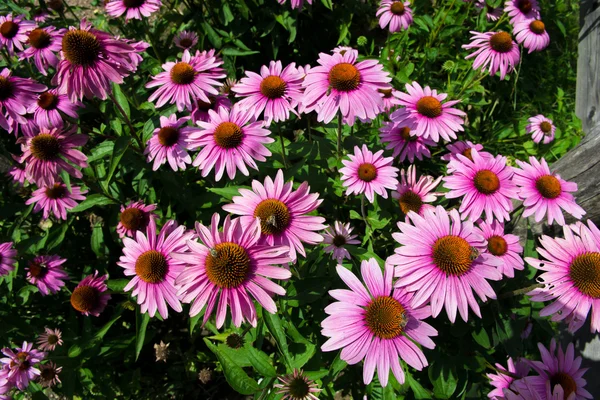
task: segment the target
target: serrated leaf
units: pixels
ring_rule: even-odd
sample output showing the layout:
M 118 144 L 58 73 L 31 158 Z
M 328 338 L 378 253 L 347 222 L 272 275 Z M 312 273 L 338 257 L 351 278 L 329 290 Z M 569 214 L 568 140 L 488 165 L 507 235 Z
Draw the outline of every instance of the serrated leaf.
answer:
M 245 371 L 240 367 L 226 354 L 219 351 L 217 347 L 207 338 L 203 338 L 203 339 L 207 346 L 215 355 L 219 361 L 223 369 L 223 372 L 228 383 L 234 390 L 243 395 L 253 395 L 260 389 L 257 383 L 247 375 Z

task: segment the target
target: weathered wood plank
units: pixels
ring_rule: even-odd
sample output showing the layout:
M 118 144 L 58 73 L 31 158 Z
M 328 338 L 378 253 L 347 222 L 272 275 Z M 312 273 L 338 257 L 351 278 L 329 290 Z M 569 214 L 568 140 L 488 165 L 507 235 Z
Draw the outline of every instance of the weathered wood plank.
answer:
M 583 130 L 588 133 L 600 120 L 600 33 L 600 0 L 580 0 L 580 21 L 581 27 L 579 36 L 577 78 L 576 114 L 582 121 Z

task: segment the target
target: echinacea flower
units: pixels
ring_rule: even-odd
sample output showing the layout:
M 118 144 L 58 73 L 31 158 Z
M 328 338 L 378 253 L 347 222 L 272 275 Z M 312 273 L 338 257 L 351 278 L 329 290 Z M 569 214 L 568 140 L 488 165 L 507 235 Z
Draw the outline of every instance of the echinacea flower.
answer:
M 20 157 L 11 153 L 11 157 L 12 157 L 16 163 L 12 166 L 8 172 L 8 175 L 12 177 L 13 181 L 17 183 L 21 186 L 24 186 L 26 178 L 25 167 L 23 164 L 19 163 Z
M 389 31 L 393 33 L 403 30 L 407 30 L 413 21 L 411 5 L 410 1 L 394 0 L 382 0 L 376 14 L 379 19 L 379 26 L 383 29 L 389 25 Z
M 40 364 L 39 368 L 40 372 L 39 379 L 39 383 L 44 387 L 52 387 L 62 382 L 61 381 L 58 376 L 62 370 L 62 367 L 57 367 L 55 363 L 51 361 L 47 362 L 49 363 L 44 364 Z
M 488 298 L 495 299 L 496 295 L 488 280 L 500 280 L 502 276 L 497 267 L 499 261 L 486 252 L 486 242 L 481 231 L 470 221 L 462 221 L 457 209 L 447 212 L 441 205 L 434 210 L 426 210 L 423 216 L 409 211 L 407 222 L 397 222 L 401 232 L 392 235 L 395 240 L 402 245 L 394 250 L 396 254 L 388 258 L 388 262 L 396 266 L 395 276 L 400 278 L 396 283 L 396 287 L 404 287 L 410 292 L 415 292 L 414 302 L 417 306 L 430 302 L 434 318 L 438 316 L 444 306 L 450 321 L 454 323 L 458 309 L 463 320 L 467 322 L 469 306 L 480 319 L 480 308 L 474 296 L 473 291 L 485 302 Z
M 346 259 L 351 259 L 350 252 L 343 246 L 348 245 L 355 245 L 360 244 L 360 240 L 356 240 L 357 235 L 352 235 L 353 227 L 350 226 L 350 223 L 343 224 L 339 221 L 335 221 L 334 226 L 330 226 L 325 229 L 323 243 L 327 245 L 323 250 L 327 253 L 331 253 L 334 260 L 335 258 L 340 265 L 346 257 Z
M 175 62 L 168 62 L 162 65 L 164 71 L 153 77 L 151 81 L 146 84 L 147 88 L 160 87 L 149 97 L 148 101 L 152 102 L 156 100 L 156 107 L 161 107 L 167 103 L 177 105 L 178 111 L 191 110 L 195 102 L 199 100 L 209 103 L 208 95 L 218 95 L 218 89 L 223 84 L 218 80 L 227 76 L 220 66 L 224 62 L 211 53 L 202 53 L 198 52 L 193 56 L 185 49 L 181 61 Z
M 290 0 L 292 9 L 296 9 L 297 8 L 301 9 L 303 7 L 304 1 L 305 0 Z M 286 1 L 287 0 L 277 0 L 279 3 L 283 5 Z M 312 1 L 314 0 L 306 0 L 308 3 L 312 5 Z
M 235 105 L 244 110 L 250 110 L 256 119 L 264 112 L 264 117 L 267 127 L 272 121 L 277 122 L 288 120 L 290 112 L 295 113 L 295 109 L 303 96 L 302 85 L 304 75 L 296 68 L 295 63 L 290 64 L 283 68 L 281 61 L 271 61 L 268 67 L 265 65 L 261 67 L 260 74 L 250 71 L 246 71 L 246 76 L 239 81 L 232 90 L 238 98 L 244 98 Z
M 43 209 L 43 219 L 49 218 L 51 211 L 57 219 L 67 220 L 67 211 L 77 206 L 77 200 L 84 201 L 87 190 L 71 185 L 70 190 L 64 183 L 56 182 L 47 186 L 42 186 L 33 192 L 31 198 L 26 201 L 25 205 L 34 204 L 34 212 L 38 212 Z
M 40 94 L 36 101 L 31 104 L 27 111 L 33 115 L 35 123 L 39 128 L 44 127 L 49 129 L 54 128 L 60 128 L 64 126 L 63 118 L 63 114 L 68 116 L 74 119 L 78 119 L 78 109 L 84 107 L 80 101 L 71 102 L 66 94 L 60 94 L 57 89 L 51 89 Z
M 0 277 L 7 275 L 14 269 L 14 265 L 16 261 L 17 251 L 13 249 L 13 242 L 7 242 L 3 243 L 0 243 Z
M 38 348 L 43 351 L 51 351 L 55 350 L 56 346 L 62 346 L 63 343 L 61 330 L 57 329 L 51 329 L 45 326 L 45 332 L 39 336 L 37 340 Z
M 33 348 L 33 343 L 23 342 L 22 347 L 12 350 L 8 348 L 3 348 L 2 352 L 6 357 L 0 359 L 0 363 L 1 363 L 8 367 L 8 372 L 7 377 L 19 390 L 24 391 L 28 386 L 30 381 L 35 379 L 41 373 L 34 365 L 43 360 L 46 354 Z
M 32 284 L 36 285 L 41 294 L 45 296 L 51 294 L 57 293 L 65 284 L 65 280 L 69 278 L 68 274 L 64 270 L 62 265 L 67 260 L 56 255 L 50 256 L 38 256 L 29 262 L 28 267 L 24 269 L 27 271 L 27 280 Z
M 153 318 L 157 310 L 163 319 L 168 318 L 168 310 L 167 303 L 175 312 L 181 312 L 182 308 L 174 284 L 176 277 L 185 269 L 185 264 L 181 261 L 172 257 L 172 253 L 187 251 L 186 242 L 193 237 L 193 233 L 187 232 L 185 226 L 178 226 L 174 220 L 170 220 L 165 224 L 157 235 L 157 229 L 155 221 L 151 219 L 145 233 L 137 230 L 135 240 L 127 237 L 123 238 L 123 253 L 117 264 L 123 268 L 125 276 L 134 276 L 126 286 L 123 291 L 133 290 L 131 295 L 137 297 L 137 302 L 141 307 L 141 313 L 147 313 Z
M 521 57 L 518 45 L 513 40 L 509 33 L 501 31 L 480 33 L 475 31 L 471 31 L 471 43 L 462 46 L 462 48 L 469 49 L 477 49 L 474 53 L 469 54 L 465 59 L 475 58 L 473 65 L 474 70 L 481 68 L 484 73 L 488 69 L 490 77 L 494 75 L 499 71 L 501 81 L 505 78 L 506 74 L 511 73 L 519 62 Z
M 522 21 L 529 21 L 539 19 L 540 15 L 540 9 L 539 5 L 538 0 L 508 0 L 505 4 L 504 12 L 508 14 L 511 24 L 514 25 Z
M 387 72 L 383 71 L 383 66 L 376 60 L 365 60 L 357 63 L 358 52 L 354 50 L 348 51 L 344 51 L 331 54 L 320 53 L 317 61 L 319 65 L 307 71 L 303 83 L 305 90 L 302 102 L 305 111 L 317 110 L 319 122 L 329 123 L 340 111 L 344 124 L 353 125 L 356 118 L 373 120 L 383 109 L 383 101 L 377 89 L 388 89 L 391 78 Z
M 389 88 L 381 89 L 381 88 L 377 90 L 381 96 L 383 100 L 383 108 L 386 113 L 392 112 L 392 111 L 396 106 L 400 105 L 400 101 L 396 94 L 400 93 L 395 89 L 389 86 Z
M 256 121 L 252 110 L 242 110 L 235 106 L 229 111 L 223 107 L 216 112 L 209 110 L 209 122 L 200 121 L 196 124 L 201 128 L 192 130 L 188 138 L 188 148 L 192 150 L 201 148 L 192 165 L 200 167 L 203 177 L 207 176 L 214 168 L 216 182 L 221 179 L 226 170 L 229 179 L 234 179 L 238 170 L 247 177 L 249 175 L 248 166 L 258 171 L 257 161 L 264 162 L 271 153 L 264 145 L 275 141 L 270 136 L 270 131 L 264 128 L 262 121 Z
M 194 104 L 191 113 L 192 122 L 195 124 L 199 121 L 207 122 L 210 120 L 209 111 L 211 110 L 217 112 L 222 107 L 229 111 L 230 111 L 232 107 L 232 103 L 226 95 L 219 94 L 215 96 L 211 95 L 208 96 L 210 102 L 205 102 L 199 99 Z
M 450 161 L 452 173 L 444 178 L 444 187 L 450 190 L 445 195 L 448 199 L 463 198 L 459 211 L 463 217 L 475 221 L 485 212 L 486 221 L 490 224 L 495 217 L 500 222 L 511 220 L 509 214 L 513 209 L 512 199 L 519 199 L 517 186 L 512 182 L 513 168 L 506 164 L 506 157 L 499 155 L 495 157 L 481 157 L 476 150 L 471 150 L 473 161 L 461 155 L 457 155 L 457 159 Z
M 155 171 L 162 165 L 168 162 L 173 171 L 182 170 L 186 170 L 186 165 L 192 162 L 191 158 L 187 151 L 188 149 L 188 140 L 189 136 L 195 129 L 191 127 L 182 127 L 191 117 L 183 117 L 178 119 L 176 115 L 173 114 L 168 117 L 160 116 L 160 128 L 155 129 L 152 137 L 148 142 L 143 154 L 147 156 L 147 162 L 149 163 L 154 160 L 152 169 Z
M 530 157 L 530 163 L 515 160 L 519 168 L 514 168 L 514 174 L 513 181 L 519 188 L 519 196 L 523 201 L 524 208 L 523 217 L 527 217 L 531 215 L 535 214 L 535 221 L 540 222 L 547 214 L 547 221 L 549 225 L 556 221 L 560 226 L 565 224 L 563 210 L 571 214 L 574 218 L 579 219 L 586 214 L 585 210 L 578 205 L 571 193 L 577 191 L 577 184 L 574 182 L 568 182 L 562 179 L 558 174 L 551 172 L 546 160 L 542 158 L 540 163 L 535 157 Z
M 83 19 L 79 28 L 72 27 L 63 35 L 62 42 L 61 60 L 58 65 L 56 74 L 52 80 L 52 84 L 58 87 L 59 92 L 67 94 L 70 100 L 74 102 L 85 97 L 90 99 L 96 96 L 104 101 L 112 91 L 111 83 L 119 84 L 123 83 L 123 78 L 136 71 L 141 58 L 138 53 L 142 50 L 125 40 L 93 28 L 89 22 Z
M 293 182 L 284 183 L 283 171 L 279 169 L 274 180 L 270 177 L 266 177 L 263 184 L 253 179 L 252 186 L 253 190 L 243 189 L 239 190 L 240 195 L 232 198 L 233 203 L 224 205 L 222 209 L 232 214 L 239 215 L 243 225 L 247 227 L 253 224 L 257 216 L 260 220 L 261 234 L 261 242 L 271 246 L 285 245 L 289 247 L 291 261 L 296 262 L 297 252 L 306 257 L 305 249 L 302 243 L 317 244 L 323 241 L 323 236 L 315 232 L 326 229 L 324 217 L 306 215 L 316 210 L 323 200 L 319 199 L 319 193 L 311 193 L 307 182 L 303 182 L 297 190 L 293 190 Z
M 160 0 L 109 0 L 105 3 L 105 7 L 107 14 L 113 17 L 119 17 L 125 14 L 125 20 L 136 19 L 144 19 L 141 17 L 150 17 L 152 13 L 158 11 L 162 5 Z
M 352 365 L 364 359 L 363 380 L 366 385 L 372 381 L 376 367 L 380 384 L 384 387 L 388 384 L 390 368 L 400 385 L 406 381 L 400 362 L 401 359 L 416 370 L 421 370 L 429 364 L 422 351 L 415 343 L 429 349 L 435 348 L 435 344 L 430 337 L 437 336 L 437 330 L 422 320 L 431 316 L 431 306 L 416 304 L 414 295 L 401 288 L 393 288 L 394 268 L 386 262 L 384 274 L 374 258 L 361 262 L 362 283 L 353 273 L 339 264 L 336 272 L 350 289 L 336 289 L 328 292 L 337 301 L 326 307 L 325 312 L 330 315 L 321 323 L 323 335 L 329 338 L 321 347 L 322 351 L 342 350 L 339 358 Z
M 545 28 L 545 24 L 540 20 L 532 20 L 530 21 L 523 21 L 515 24 L 513 31 L 516 41 L 527 49 L 529 54 L 535 51 L 540 51 L 546 48 L 550 42 L 550 38 Z
M 26 119 L 23 117 L 26 113 L 29 106 L 36 101 L 37 93 L 45 91 L 47 87 L 31 79 L 12 76 L 12 72 L 5 67 L 0 74 L 0 127 L 11 133 L 16 123 L 26 123 Z
M 56 54 L 61 50 L 62 46 L 61 42 L 66 29 L 57 29 L 52 26 L 34 29 L 28 32 L 28 41 L 29 47 L 19 54 L 19 61 L 33 58 L 34 64 L 40 73 L 45 76 L 47 75 L 47 69 L 50 67 L 56 68 L 59 62 L 59 59 Z
M 387 143 L 386 150 L 393 150 L 393 158 L 398 157 L 399 161 L 404 162 L 407 158 L 411 164 L 416 159 L 423 160 L 423 157 L 430 158 L 431 154 L 429 148 L 437 145 L 432 139 L 426 139 L 422 136 L 415 136 L 411 135 L 411 131 L 415 130 L 417 126 L 415 118 L 408 112 L 406 108 L 402 108 L 393 112 L 390 117 L 391 122 L 384 122 L 384 124 L 380 129 L 380 142 Z
M 278 389 L 277 393 L 283 395 L 282 400 L 318 400 L 317 394 L 322 390 L 317 388 L 317 384 L 305 375 L 302 370 L 294 369 L 293 374 L 289 374 L 277 378 L 281 383 L 274 384 L 273 387 Z
M 433 191 L 438 186 L 442 179 L 441 176 L 436 179 L 430 176 L 422 175 L 417 181 L 416 176 L 416 169 L 414 165 L 411 165 L 406 172 L 403 168 L 400 173 L 401 179 L 396 189 L 392 193 L 392 197 L 398 201 L 401 212 L 406 216 L 412 211 L 422 216 L 426 210 L 435 210 L 434 206 L 430 204 L 436 201 L 437 197 L 443 195 L 443 193 Z
M 48 19 L 49 15 L 45 10 L 40 7 L 41 8 L 37 8 L 32 11 L 31 10 L 31 15 L 33 18 L 34 22 L 41 23 L 45 22 Z
M 285 289 L 269 279 L 288 280 L 291 276 L 289 269 L 279 266 L 290 262 L 288 246 L 261 245 L 261 222 L 255 217 L 250 224 L 243 224 L 240 217 L 232 220 L 229 215 L 225 218 L 222 231 L 219 231 L 220 215 L 216 213 L 212 216 L 210 228 L 196 222 L 196 233 L 200 241 L 188 240 L 187 245 L 191 252 L 172 255 L 177 259 L 188 264 L 176 279 L 177 293 L 183 303 L 192 303 L 190 310 L 191 317 L 199 314 L 206 305 L 202 323 L 206 323 L 214 311 L 216 312 L 216 326 L 219 330 L 224 324 L 229 307 L 233 324 L 238 327 L 245 321 L 256 327 L 257 317 L 252 297 L 264 308 L 264 312 L 276 313 L 277 307 L 271 296 L 276 294 L 285 296 Z
M 455 100 L 442 102 L 447 98 L 447 94 L 443 93 L 438 94 L 436 89 L 432 90 L 429 86 L 422 88 L 416 80 L 412 85 L 407 83 L 405 87 L 408 93 L 399 93 L 400 104 L 406 107 L 406 109 L 413 117 L 416 121 L 417 127 L 410 132 L 411 136 L 420 136 L 438 142 L 440 138 L 449 141 L 457 138 L 456 133 L 464 130 L 463 126 L 466 113 L 453 107 L 461 100 Z
M 198 35 L 191 31 L 184 30 L 178 33 L 174 40 L 175 45 L 180 48 L 185 50 L 188 49 L 188 50 L 195 46 L 198 42 Z
M 28 39 L 27 33 L 35 28 L 35 22 L 24 20 L 24 15 L 14 17 L 12 13 L 5 16 L 0 14 L 0 50 L 5 48 L 11 57 L 14 53 L 15 48 L 19 50 L 23 50 L 23 45 Z
M 600 232 L 593 222 L 589 221 L 587 227 L 580 222 L 575 230 L 573 226 L 563 226 L 564 239 L 551 237 L 543 235 L 539 242 L 541 246 L 536 249 L 542 259 L 528 257 L 524 260 L 536 269 L 544 271 L 537 280 L 545 285 L 541 288 L 537 288 L 527 294 L 532 296 L 530 301 L 541 302 L 555 300 L 540 311 L 540 316 L 552 316 L 552 321 L 559 321 L 564 320 L 569 323 L 569 331 L 574 332 L 580 328 L 591 313 L 591 332 L 600 332 L 600 265 Z
M 535 116 L 528 119 L 529 124 L 526 127 L 526 132 L 531 133 L 532 139 L 535 143 L 543 142 L 543 144 L 547 144 L 553 141 L 555 136 L 556 127 L 553 123 L 553 121 L 540 114 Z
M 77 311 L 86 316 L 92 315 L 97 317 L 102 313 L 111 297 L 111 295 L 107 293 L 108 288 L 105 282 L 108 276 L 109 275 L 98 276 L 98 271 L 95 271 L 94 275 L 88 275 L 81 281 L 73 291 L 70 300 L 72 307 Z
M 486 13 L 486 17 L 488 21 L 496 21 L 501 17 L 503 13 L 503 9 L 500 7 L 494 7 L 488 4 L 487 4 L 486 0 L 479 0 L 475 2 L 475 6 L 485 11 Z
M 130 202 L 127 206 L 122 205 L 120 211 L 119 222 L 116 228 L 120 238 L 126 236 L 134 238 L 137 231 L 145 232 L 150 221 L 158 217 L 153 211 L 156 209 L 156 205 L 147 205 L 140 201 L 135 202 Z
M 33 135 L 26 135 L 18 140 L 22 145 L 23 154 L 19 161 L 26 165 L 25 170 L 27 178 L 30 182 L 34 182 L 39 186 L 45 185 L 50 186 L 55 182 L 62 170 L 77 178 L 82 178 L 82 173 L 71 164 L 83 168 L 87 167 L 87 156 L 74 148 L 84 146 L 89 137 L 84 134 L 77 134 L 77 126 L 67 129 L 42 127 Z
M 507 361 L 507 368 L 498 363 L 494 364 L 498 372 L 493 374 L 489 373 L 485 375 L 490 379 L 490 385 L 494 387 L 494 389 L 488 393 L 487 397 L 493 400 L 505 400 L 504 390 L 510 388 L 515 379 L 520 379 L 528 375 L 530 368 L 528 361 L 523 359 L 519 359 L 515 362 L 510 356 Z
M 457 141 L 447 145 L 446 148 L 451 153 L 446 154 L 441 157 L 442 160 L 447 161 L 455 160 L 459 161 L 457 155 L 460 154 L 466 157 L 470 160 L 473 161 L 472 155 L 471 154 L 472 150 L 476 150 L 480 156 L 484 157 L 493 156 L 489 153 L 481 151 L 484 147 L 480 144 L 475 144 L 469 141 Z M 449 163 L 447 168 L 449 173 L 453 171 L 452 167 Z
M 494 221 L 490 224 L 481 220 L 477 225 L 483 233 L 484 238 L 487 242 L 487 252 L 501 261 L 498 265 L 498 269 L 507 277 L 514 278 L 514 270 L 524 270 L 524 262 L 520 254 L 523 252 L 523 248 L 519 243 L 519 236 L 504 233 L 504 226 L 502 222 Z
M 342 160 L 344 167 L 340 169 L 342 185 L 347 188 L 346 195 L 353 194 L 364 194 L 368 200 L 373 203 L 375 194 L 378 194 L 384 198 L 388 198 L 387 189 L 395 189 L 398 184 L 397 176 L 398 174 L 398 168 L 392 167 L 393 157 L 383 157 L 383 150 L 374 153 L 369 150 L 366 145 L 363 145 L 361 150 L 357 145 L 354 149 L 354 155 L 350 154 L 348 156 L 349 160 Z

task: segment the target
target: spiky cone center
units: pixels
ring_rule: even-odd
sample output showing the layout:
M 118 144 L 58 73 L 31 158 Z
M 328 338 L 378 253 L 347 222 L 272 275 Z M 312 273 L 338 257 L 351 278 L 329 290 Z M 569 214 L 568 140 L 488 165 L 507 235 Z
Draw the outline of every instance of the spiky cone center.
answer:
M 236 148 L 242 143 L 244 136 L 243 130 L 240 126 L 235 123 L 231 122 L 222 122 L 215 128 L 214 135 L 214 139 L 217 145 L 224 149 L 231 149 Z
M 245 342 L 243 336 L 240 335 L 236 333 L 231 333 L 233 334 L 228 335 L 226 339 L 226 345 L 231 348 L 234 349 L 238 349 L 243 347 Z
M 433 246 L 433 256 L 434 264 L 443 272 L 447 275 L 460 276 L 469 271 L 471 267 L 473 258 L 473 249 L 467 241 L 461 237 L 452 235 L 448 235 L 437 239 Z
M 18 368 L 21 370 L 25 370 L 29 369 L 31 365 L 29 359 L 29 353 L 27 352 L 21 351 L 16 354 L 15 358 L 17 359 L 17 362 L 11 361 L 11 367 L 13 367 L 18 364 Z
M 17 34 L 19 29 L 19 25 L 16 23 L 12 21 L 6 21 L 1 25 L 0 26 L 0 34 L 4 37 L 8 39 L 10 39 L 14 38 Z
M 74 309 L 80 312 L 89 312 L 96 308 L 98 304 L 100 299 L 100 295 L 99 291 L 95 288 L 90 286 L 85 285 L 79 287 L 74 290 L 71 296 L 70 302 Z
M 544 34 L 545 30 L 545 24 L 540 20 L 533 20 L 529 25 L 530 31 L 538 35 Z
M 391 10 L 392 14 L 399 16 L 403 15 L 405 12 L 405 7 L 402 1 L 395 1 L 391 4 L 390 8 L 390 12 Z
M 310 386 L 306 379 L 302 374 L 297 376 L 292 376 L 287 386 L 289 395 L 292 400 L 303 400 L 309 395 L 310 391 Z
M 174 145 L 178 142 L 180 134 L 179 133 L 179 129 L 175 127 L 167 126 L 168 127 L 163 127 L 159 130 L 158 135 L 158 142 L 163 146 L 170 147 Z
M 523 13 L 525 14 L 530 12 L 532 10 L 533 6 L 530 0 L 518 0 L 517 4 L 517 8 Z
M 393 90 L 391 89 L 377 89 L 378 92 L 382 94 L 384 98 L 388 99 L 392 97 L 392 94 Z
M 377 169 L 373 164 L 369 163 L 363 163 L 359 165 L 358 170 L 358 178 L 365 182 L 370 182 L 376 179 L 378 175 L 377 170 Z
M 580 292 L 595 299 L 600 299 L 600 252 L 587 252 L 576 257 L 571 263 L 569 269 L 569 275 L 574 284 Z
M 100 42 L 96 36 L 92 33 L 84 30 L 71 30 L 64 35 L 62 41 L 62 50 L 65 57 L 71 64 L 78 66 L 90 66 L 96 63 L 100 56 L 101 48 Z
M 207 277 L 212 283 L 221 288 L 235 288 L 244 283 L 247 279 L 251 269 L 251 260 L 245 249 L 238 244 L 230 242 L 224 242 L 217 245 L 211 249 L 205 260 L 205 265 Z
M 495 256 L 501 256 L 505 254 L 508 250 L 508 245 L 506 241 L 503 237 L 498 235 L 493 235 L 488 240 L 487 248 L 490 253 Z
M 138 208 L 133 207 L 124 210 L 120 216 L 120 221 L 123 226 L 127 229 L 132 231 L 143 230 L 147 225 L 149 221 L 149 217 L 147 213 L 142 210 Z
M 330 70 L 328 77 L 329 83 L 332 88 L 342 92 L 348 92 L 357 89 L 361 81 L 361 75 L 358 69 L 353 64 L 347 63 L 339 63 Z
M 44 161 L 52 161 L 58 158 L 61 148 L 60 141 L 54 136 L 50 134 L 43 133 L 39 134 L 31 139 L 30 147 L 30 151 L 33 156 L 38 159 Z
M 490 45 L 493 50 L 500 53 L 506 53 L 512 50 L 513 43 L 512 38 L 510 34 L 506 32 L 499 32 L 492 35 L 490 39 Z
M 500 187 L 500 181 L 497 175 L 493 172 L 489 170 L 479 170 L 475 175 L 473 181 L 474 185 L 478 192 L 486 195 L 490 195 L 495 193 Z
M 267 199 L 260 202 L 255 209 L 253 216 L 255 217 L 259 217 L 262 235 L 270 235 L 279 234 L 285 231 L 291 220 L 291 215 L 287 206 L 281 201 L 274 199 Z
M 179 43 L 182 47 L 187 48 L 191 47 L 193 43 L 193 40 L 189 38 L 182 38 Z
M 549 199 L 554 199 L 560 196 L 562 192 L 560 181 L 556 177 L 552 175 L 544 175 L 536 179 L 535 184 L 537 190 L 544 198 Z
M 43 381 L 50 382 L 54 380 L 56 376 L 56 371 L 53 367 L 49 366 L 45 367 L 43 367 L 40 372 L 40 376 Z
M 145 4 L 146 0 L 123 0 L 123 4 L 128 8 L 138 8 Z
M 39 97 L 37 101 L 38 106 L 43 109 L 48 111 L 56 109 L 57 105 L 58 105 L 59 97 L 51 92 L 47 91 L 47 92 L 42 93 Z
M 418 139 L 417 135 L 413 136 L 410 135 L 411 129 L 407 126 L 400 128 L 399 134 L 405 142 L 416 142 Z
M 279 76 L 271 75 L 262 80 L 260 84 L 260 92 L 266 97 L 270 99 L 274 99 L 283 97 L 285 93 L 287 87 L 287 83 L 282 79 Z
M 439 117 L 442 113 L 442 105 L 439 100 L 432 96 L 424 96 L 418 100 L 416 106 L 418 113 L 422 115 L 430 118 L 434 118 Z
M 577 392 L 577 386 L 575 381 L 571 375 L 567 373 L 563 372 L 558 372 L 551 377 L 550 382 L 551 387 L 553 392 L 556 385 L 560 385 L 564 392 L 564 399 L 566 399 L 573 393 Z
M 43 279 L 46 275 L 48 271 L 47 267 L 41 263 L 35 262 L 31 262 L 29 265 L 29 274 L 34 278 L 39 279 Z
M 0 101 L 6 100 L 11 97 L 14 93 L 14 88 L 12 83 L 9 78 L 3 77 L 5 76 L 0 76 Z
M 50 34 L 45 31 L 45 30 L 40 28 L 36 28 L 29 33 L 28 39 L 31 46 L 37 49 L 43 49 L 49 46 L 52 38 Z
M 472 148 L 469 147 L 464 150 L 463 150 L 461 154 L 467 158 L 471 161 L 474 161 L 472 155 Z
M 404 307 L 395 298 L 388 296 L 379 296 L 371 301 L 365 310 L 365 320 L 367 326 L 372 333 L 379 338 L 384 339 L 392 339 L 401 335 L 407 323 L 407 316 Z
M 54 183 L 53 185 L 46 188 L 45 191 L 46 196 L 50 199 L 56 200 L 57 199 L 61 199 L 67 196 L 68 192 L 66 186 L 64 186 L 58 183 Z
M 344 235 L 339 235 L 339 234 L 334 236 L 332 242 L 335 247 L 341 247 L 346 244 L 347 241 Z
M 546 135 L 550 133 L 552 129 L 552 124 L 547 121 L 542 121 L 544 122 L 540 123 L 540 130 Z
M 412 211 L 418 214 L 420 212 L 423 205 L 424 204 L 420 195 L 417 194 L 410 190 L 408 190 L 399 196 L 398 200 L 400 208 L 403 214 L 406 215 L 411 211 Z
M 207 111 L 213 109 L 214 103 L 215 105 L 215 100 L 216 100 L 214 96 L 208 96 L 209 102 L 205 102 L 199 99 L 197 101 L 197 108 L 202 111 Z
M 137 259 L 135 265 L 135 271 L 137 276 L 143 281 L 147 283 L 155 284 L 163 282 L 169 270 L 168 262 L 165 256 L 160 252 L 156 250 L 150 250 L 141 254 Z
M 58 343 L 59 342 L 59 338 L 57 335 L 53 334 L 49 334 L 47 338 L 47 343 L 51 345 L 54 345 Z
M 197 73 L 194 69 L 189 63 L 183 62 L 179 62 L 174 65 L 170 71 L 170 76 L 172 81 L 177 84 L 184 85 L 189 84 L 193 82 Z

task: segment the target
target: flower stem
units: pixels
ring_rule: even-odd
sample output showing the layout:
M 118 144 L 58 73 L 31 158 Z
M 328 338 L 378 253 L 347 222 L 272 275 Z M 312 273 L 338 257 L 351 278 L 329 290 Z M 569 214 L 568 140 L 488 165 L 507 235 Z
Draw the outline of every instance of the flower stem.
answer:
M 517 296 L 525 294 L 535 289 L 539 288 L 544 287 L 544 284 L 540 283 L 536 283 L 528 287 L 507 292 L 498 295 L 497 299 L 499 300 L 503 299 Z
M 516 110 L 517 104 L 517 95 L 518 91 L 517 90 L 517 84 L 519 77 L 521 67 L 523 58 L 523 47 L 524 46 L 520 45 L 520 58 L 519 63 L 516 74 L 514 86 L 513 91 L 514 91 L 513 110 Z
M 137 141 L 140 152 L 144 153 L 144 145 L 142 140 L 136 133 L 129 118 L 125 112 L 112 93 L 109 93 L 109 97 L 120 112 L 124 119 L 130 130 L 130 133 L 135 139 Z
M 367 218 L 366 209 L 366 201 L 365 203 L 366 196 L 363 194 L 361 197 L 361 214 L 364 221 L 366 225 L 370 227 L 370 224 Z
M 73 10 L 66 0 L 63 0 L 63 2 L 68 10 L 73 16 L 76 21 L 80 22 L 80 20 L 74 12 Z
M 310 116 L 308 115 L 306 116 L 307 124 L 307 134 L 309 142 L 312 142 L 311 129 L 311 125 Z
M 341 111 L 338 115 L 337 139 L 337 155 L 338 159 L 341 159 L 342 134 L 342 118 Z
M 278 124 L 278 132 L 281 144 L 281 153 L 284 166 L 284 168 L 288 169 L 288 165 L 286 157 L 286 152 L 284 140 L 281 130 L 281 128 Z

